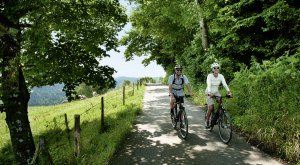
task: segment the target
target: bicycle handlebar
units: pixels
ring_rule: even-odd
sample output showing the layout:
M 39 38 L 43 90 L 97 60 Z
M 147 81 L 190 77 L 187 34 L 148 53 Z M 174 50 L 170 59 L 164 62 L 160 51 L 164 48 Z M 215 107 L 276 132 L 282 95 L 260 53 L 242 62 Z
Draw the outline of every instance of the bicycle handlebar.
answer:
M 225 95 L 221 96 L 216 96 L 214 95 L 210 97 L 217 99 L 215 98 L 233 98 L 233 96 L 225 94 L 227 95 L 223 96 Z
M 188 98 L 192 96 L 188 94 L 186 94 L 185 93 L 184 97 Z

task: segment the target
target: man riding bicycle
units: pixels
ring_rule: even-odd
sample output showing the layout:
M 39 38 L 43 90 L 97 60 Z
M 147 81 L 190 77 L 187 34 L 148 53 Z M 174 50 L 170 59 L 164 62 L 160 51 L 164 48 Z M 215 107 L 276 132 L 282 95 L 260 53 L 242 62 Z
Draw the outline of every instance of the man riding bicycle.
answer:
M 189 94 L 192 95 L 191 88 L 188 78 L 184 75 L 182 75 L 182 69 L 183 69 L 181 65 L 176 65 L 175 68 L 175 73 L 171 75 L 170 76 L 168 81 L 169 87 L 170 105 L 170 112 L 172 116 L 174 112 L 173 111 L 175 100 L 175 96 L 183 96 L 184 94 L 184 85 L 186 85 L 188 90 Z
M 219 73 L 219 67 L 220 67 L 218 63 L 214 63 L 211 65 L 212 73 L 208 74 L 207 79 L 207 87 L 205 92 L 206 96 L 206 100 L 208 108 L 208 110 L 205 118 L 206 120 L 206 128 L 209 128 L 209 120 L 210 116 L 213 111 L 214 107 L 214 99 L 211 97 L 216 96 L 221 96 L 220 92 L 219 91 L 219 85 L 222 83 L 227 92 L 227 95 L 232 96 L 232 95 L 223 75 Z M 218 101 L 219 104 L 220 102 L 220 100 L 216 100 Z

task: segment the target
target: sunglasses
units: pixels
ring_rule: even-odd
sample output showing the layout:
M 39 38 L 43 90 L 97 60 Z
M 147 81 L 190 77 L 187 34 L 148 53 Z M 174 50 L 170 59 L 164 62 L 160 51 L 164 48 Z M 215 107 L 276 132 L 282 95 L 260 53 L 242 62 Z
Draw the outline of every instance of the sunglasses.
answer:
M 219 67 L 215 67 L 212 69 L 219 69 Z
M 176 71 L 182 71 L 182 69 L 176 69 Z

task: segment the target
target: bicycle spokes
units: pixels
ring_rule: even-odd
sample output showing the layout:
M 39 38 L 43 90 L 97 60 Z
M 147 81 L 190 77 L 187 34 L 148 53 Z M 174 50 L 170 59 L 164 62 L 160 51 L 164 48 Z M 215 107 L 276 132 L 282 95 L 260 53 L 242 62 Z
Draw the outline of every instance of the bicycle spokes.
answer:
M 175 128 L 176 128 L 177 123 L 176 118 L 175 114 L 176 116 L 175 111 L 173 115 L 171 115 L 171 117 L 172 127 Z
M 218 125 L 219 125 L 219 133 L 221 140 L 225 143 L 229 143 L 230 139 L 231 141 L 232 135 L 232 128 L 231 121 L 230 117 L 228 113 L 223 112 L 220 117 Z
M 180 116 L 179 114 L 180 127 L 179 129 L 181 137 L 184 139 L 187 137 L 188 131 L 188 121 L 187 116 L 185 111 L 183 111 L 185 110 L 181 111 Z

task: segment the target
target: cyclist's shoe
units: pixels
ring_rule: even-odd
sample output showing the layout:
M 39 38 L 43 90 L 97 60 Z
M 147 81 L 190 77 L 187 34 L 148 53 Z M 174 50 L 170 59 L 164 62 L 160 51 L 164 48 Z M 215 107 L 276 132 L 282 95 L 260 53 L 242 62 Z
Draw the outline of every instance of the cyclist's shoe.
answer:
M 209 129 L 210 127 L 208 122 L 206 122 L 205 129 Z
M 182 123 L 180 123 L 180 128 L 184 128 L 184 124 Z
M 174 111 L 172 109 L 170 112 L 171 117 L 172 116 L 174 116 Z

